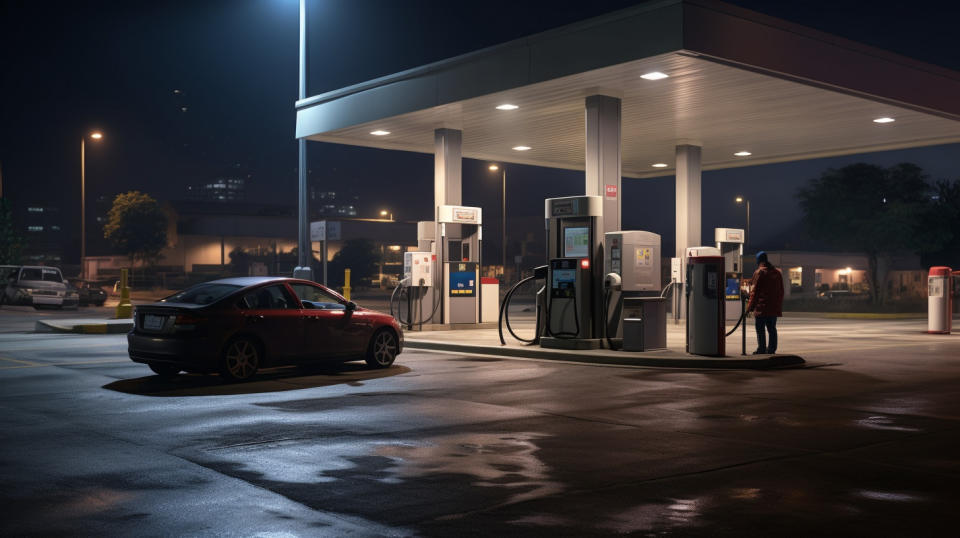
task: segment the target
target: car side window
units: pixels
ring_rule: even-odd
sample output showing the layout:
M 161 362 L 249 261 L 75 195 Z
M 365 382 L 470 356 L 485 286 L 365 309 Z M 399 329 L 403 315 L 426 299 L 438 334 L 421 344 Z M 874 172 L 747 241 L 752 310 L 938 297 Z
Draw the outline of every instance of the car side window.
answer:
M 259 288 L 246 293 L 241 299 L 238 306 L 243 309 L 294 309 L 298 307 L 295 300 L 289 293 L 283 285 L 271 285 L 265 287 Z
M 291 287 L 302 302 L 309 302 L 313 304 L 314 308 L 330 310 L 341 310 L 346 308 L 338 299 L 321 288 L 305 284 L 291 284 Z

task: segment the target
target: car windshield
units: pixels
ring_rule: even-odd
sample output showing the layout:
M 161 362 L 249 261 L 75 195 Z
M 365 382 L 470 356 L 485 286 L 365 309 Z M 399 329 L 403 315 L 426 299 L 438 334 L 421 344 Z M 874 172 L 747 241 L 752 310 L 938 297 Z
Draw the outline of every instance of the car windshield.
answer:
M 227 284 L 201 284 L 162 299 L 162 302 L 173 302 L 180 303 L 204 305 L 212 303 L 241 288 L 239 285 Z
M 23 268 L 20 273 L 20 280 L 25 281 L 39 281 L 62 282 L 62 278 L 58 269 L 33 268 Z

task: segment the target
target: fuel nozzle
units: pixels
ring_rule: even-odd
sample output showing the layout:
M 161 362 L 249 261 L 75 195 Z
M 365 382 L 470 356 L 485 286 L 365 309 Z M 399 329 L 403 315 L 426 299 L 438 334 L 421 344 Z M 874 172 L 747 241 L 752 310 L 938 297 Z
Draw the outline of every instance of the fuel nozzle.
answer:
M 603 285 L 605 290 L 621 291 L 622 287 L 622 280 L 620 275 L 616 273 L 609 273 L 605 275 Z

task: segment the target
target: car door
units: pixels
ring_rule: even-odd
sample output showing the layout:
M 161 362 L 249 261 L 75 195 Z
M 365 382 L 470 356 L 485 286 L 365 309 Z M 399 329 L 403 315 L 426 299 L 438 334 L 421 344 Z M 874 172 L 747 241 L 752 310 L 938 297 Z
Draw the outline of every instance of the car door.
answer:
M 334 358 L 358 354 L 357 336 L 364 331 L 363 317 L 357 311 L 347 309 L 343 301 L 320 286 L 303 283 L 296 283 L 290 285 L 296 295 L 304 305 L 301 313 L 304 319 L 304 328 L 303 345 L 309 356 L 319 358 Z
M 300 311 L 300 304 L 283 283 L 254 288 L 243 295 L 238 305 L 243 312 L 243 330 L 254 333 L 263 343 L 266 349 L 267 361 L 272 364 L 284 363 L 297 358 L 301 352 L 301 343 L 303 336 L 303 321 Z

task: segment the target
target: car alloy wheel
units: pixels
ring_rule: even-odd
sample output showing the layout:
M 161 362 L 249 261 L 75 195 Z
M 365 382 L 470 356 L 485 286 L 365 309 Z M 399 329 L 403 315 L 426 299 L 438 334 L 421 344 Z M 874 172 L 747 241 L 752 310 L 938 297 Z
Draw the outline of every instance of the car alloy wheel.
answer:
M 379 368 L 386 368 L 392 365 L 398 352 L 397 338 L 393 332 L 387 329 L 381 329 L 372 338 L 366 361 L 368 365 Z
M 259 367 L 261 353 L 257 343 L 247 338 L 237 338 L 229 343 L 224 352 L 221 373 L 226 379 L 233 381 L 239 381 L 251 378 L 256 372 Z

